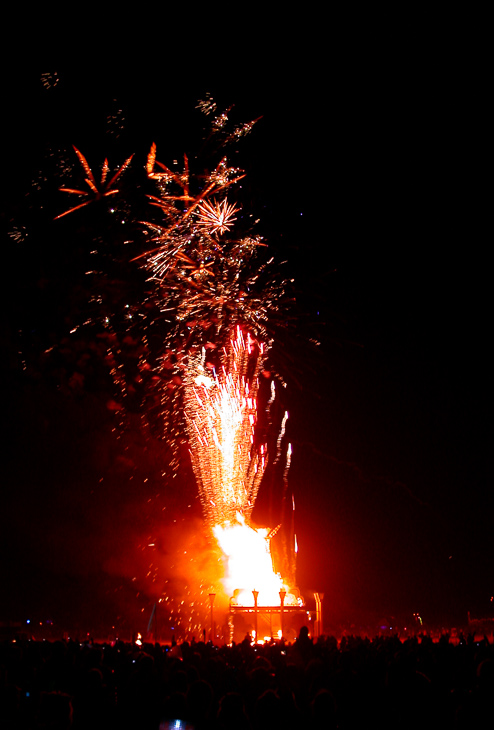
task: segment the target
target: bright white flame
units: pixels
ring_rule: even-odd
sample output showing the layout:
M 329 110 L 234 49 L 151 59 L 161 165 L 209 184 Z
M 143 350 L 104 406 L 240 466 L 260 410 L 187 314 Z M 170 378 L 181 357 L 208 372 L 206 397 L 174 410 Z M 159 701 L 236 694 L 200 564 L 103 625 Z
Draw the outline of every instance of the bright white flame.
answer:
M 274 572 L 270 550 L 269 530 L 265 528 L 255 529 L 247 525 L 240 514 L 236 522 L 214 526 L 213 531 L 223 552 L 227 558 L 227 566 L 224 584 L 227 595 L 234 595 L 238 604 L 245 606 L 254 606 L 253 590 L 258 590 L 258 606 L 273 606 L 280 605 L 280 589 L 286 590 L 285 606 L 296 602 L 295 597 L 290 594 L 280 575 Z
M 199 386 L 203 385 L 204 387 L 209 388 L 214 384 L 214 380 L 212 378 L 202 375 L 198 375 L 194 380 L 195 384 Z
M 240 210 L 232 204 L 228 204 L 226 199 L 219 203 L 214 199 L 211 201 L 204 201 L 198 207 L 196 213 L 199 225 L 207 229 L 212 233 L 223 233 L 230 230 L 233 224 L 237 219 L 234 214 Z
M 284 584 L 280 575 L 274 572 L 267 529 L 253 529 L 248 523 L 267 461 L 266 444 L 256 444 L 258 376 L 262 365 L 263 346 L 238 327 L 224 354 L 223 366 L 211 378 L 205 366 L 205 350 L 201 359 L 191 358 L 184 381 L 184 402 L 191 457 L 205 514 L 226 560 L 224 586 L 227 596 L 235 595 L 237 603 L 244 606 L 254 606 L 253 590 L 258 591 L 258 606 L 280 606 L 280 589 L 286 592 L 285 605 L 292 605 L 298 602 Z M 281 442 L 288 417 L 286 412 L 277 446 L 277 459 L 281 452 Z M 292 453 L 289 445 L 288 464 Z

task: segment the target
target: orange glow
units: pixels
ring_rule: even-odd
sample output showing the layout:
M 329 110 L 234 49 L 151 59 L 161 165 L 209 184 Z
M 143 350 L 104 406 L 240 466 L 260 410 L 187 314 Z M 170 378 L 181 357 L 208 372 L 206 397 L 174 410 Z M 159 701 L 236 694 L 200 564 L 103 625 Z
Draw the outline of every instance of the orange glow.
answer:
M 223 585 L 227 596 L 233 596 L 238 605 L 254 606 L 253 590 L 258 590 L 258 606 L 280 605 L 280 589 L 286 590 L 285 605 L 298 603 L 280 576 L 274 572 L 270 549 L 269 528 L 255 529 L 248 524 L 267 461 L 266 444 L 256 444 L 255 429 L 257 418 L 257 405 L 258 377 L 262 364 L 263 346 L 238 327 L 228 349 L 224 353 L 224 362 L 219 374 L 205 364 L 205 356 L 190 363 L 184 383 L 184 405 L 192 462 L 206 519 L 225 557 L 225 574 Z
M 226 575 L 223 582 L 227 595 L 235 595 L 235 600 L 239 605 L 248 606 L 254 606 L 253 590 L 259 591 L 258 606 L 279 605 L 280 601 L 279 591 L 283 588 L 289 597 L 287 586 L 283 582 L 281 575 L 274 573 L 267 528 L 255 529 L 245 524 L 240 514 L 237 522 L 214 526 L 213 531 L 221 548 L 227 559 Z
M 257 413 L 258 374 L 261 366 L 262 346 L 237 327 L 236 336 L 231 342 L 225 363 L 218 374 L 207 372 L 203 359 L 194 360 L 189 367 L 184 383 L 184 405 L 192 463 L 205 515 L 211 527 L 236 522 L 238 512 L 248 521 L 266 465 L 266 446 L 262 444 L 256 448 L 254 436 Z

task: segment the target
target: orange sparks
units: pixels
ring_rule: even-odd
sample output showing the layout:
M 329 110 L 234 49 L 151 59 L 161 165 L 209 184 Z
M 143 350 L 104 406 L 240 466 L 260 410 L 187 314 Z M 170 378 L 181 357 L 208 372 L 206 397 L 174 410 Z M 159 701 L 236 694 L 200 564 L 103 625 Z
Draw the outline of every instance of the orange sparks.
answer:
M 258 376 L 261 365 L 262 348 L 238 327 L 235 339 L 230 343 L 229 360 L 215 377 L 211 377 L 202 360 L 192 362 L 184 382 L 184 395 L 185 413 L 194 472 L 197 480 L 204 511 L 210 526 L 236 520 L 237 512 L 249 519 L 266 464 L 265 447 L 255 448 L 253 444 L 256 419 L 256 398 L 258 387 Z M 248 378 L 249 365 L 253 365 L 253 376 Z
M 262 365 L 263 347 L 238 327 L 225 353 L 225 360 L 219 374 L 206 369 L 204 358 L 191 360 L 184 382 L 184 407 L 192 462 L 206 519 L 225 557 L 225 577 L 223 583 L 228 596 L 235 594 L 235 601 L 248 607 L 253 602 L 253 590 L 259 591 L 259 605 L 278 605 L 280 589 L 287 591 L 287 604 L 298 601 L 289 591 L 279 574 L 274 572 L 270 547 L 270 540 L 278 530 L 255 529 L 248 524 L 267 461 L 266 444 L 256 445 L 256 437 L 258 376 Z
M 132 160 L 133 154 L 128 158 L 108 182 L 106 181 L 109 170 L 108 162 L 105 158 L 102 168 L 102 172 L 99 187 L 86 159 L 82 153 L 74 146 L 75 152 L 86 175 L 85 182 L 95 197 L 91 198 L 55 217 L 56 220 L 87 205 L 96 200 L 116 194 L 120 191 L 118 188 L 112 190 L 112 186 L 128 166 Z M 63 192 L 85 196 L 90 194 L 88 191 L 71 188 L 58 188 Z

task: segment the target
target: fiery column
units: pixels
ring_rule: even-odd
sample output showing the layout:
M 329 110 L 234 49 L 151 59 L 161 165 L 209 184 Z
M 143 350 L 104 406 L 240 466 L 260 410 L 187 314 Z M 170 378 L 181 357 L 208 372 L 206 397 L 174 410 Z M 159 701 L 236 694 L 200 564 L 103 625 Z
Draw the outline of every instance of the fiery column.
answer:
M 264 445 L 256 448 L 254 438 L 257 410 L 258 375 L 260 370 L 263 348 L 238 327 L 228 350 L 224 352 L 223 362 L 219 374 L 207 370 L 202 358 L 193 360 L 186 373 L 184 392 L 185 413 L 192 461 L 205 515 L 210 527 L 238 521 L 238 516 L 249 519 L 266 464 L 266 450 Z
M 252 604 L 252 589 L 259 589 L 259 605 L 275 605 L 279 599 L 279 590 L 287 590 L 280 576 L 274 573 L 270 548 L 269 529 L 252 529 L 249 521 L 267 460 L 265 444 L 256 445 L 255 432 L 257 409 L 258 376 L 262 363 L 263 348 L 238 326 L 228 348 L 224 350 L 222 366 L 219 373 L 207 369 L 202 358 L 193 360 L 188 368 L 184 384 L 185 411 L 192 463 L 207 521 L 227 559 L 227 574 L 224 582 L 227 594 L 232 595 L 237 588 L 240 592 L 237 597 L 244 605 Z

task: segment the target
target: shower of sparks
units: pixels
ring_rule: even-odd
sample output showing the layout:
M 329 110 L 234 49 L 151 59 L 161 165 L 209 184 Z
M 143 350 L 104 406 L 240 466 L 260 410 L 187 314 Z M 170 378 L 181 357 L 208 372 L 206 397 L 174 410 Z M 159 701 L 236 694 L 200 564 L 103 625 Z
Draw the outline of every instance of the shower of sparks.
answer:
M 217 106 L 211 96 L 207 91 L 205 100 L 199 100 L 196 108 L 200 109 L 203 113 L 207 116 L 215 111 L 216 111 Z
M 162 212 L 162 220 L 148 225 L 157 245 L 139 258 L 166 295 L 164 310 L 172 323 L 171 340 L 184 343 L 183 397 L 186 426 L 192 463 L 206 519 L 228 558 L 227 580 L 233 581 L 228 590 L 241 578 L 232 576 L 239 561 L 232 553 L 228 536 L 231 530 L 259 543 L 270 565 L 266 587 L 271 579 L 271 597 L 279 592 L 281 579 L 273 573 L 268 539 L 248 524 L 267 461 L 266 444 L 257 444 L 256 435 L 258 377 L 266 350 L 271 344 L 273 322 L 286 310 L 285 282 L 272 272 L 273 259 L 259 262 L 258 253 L 266 245 L 260 236 L 247 235 L 233 240 L 227 237 L 239 208 L 225 198 L 217 200 L 218 193 L 232 189 L 243 177 L 243 170 L 230 166 L 225 155 L 212 171 L 194 176 L 188 157 L 184 154 L 182 171 L 175 171 L 157 160 L 154 143 L 148 155 L 146 170 L 149 178 L 157 183 L 161 195 L 150 196 L 151 204 Z M 207 367 L 205 356 L 190 355 L 198 345 L 224 354 L 217 372 Z M 215 134 L 225 131 L 230 110 L 215 116 L 212 125 Z M 226 139 L 237 139 L 251 130 L 256 120 L 235 129 Z M 216 112 L 209 97 L 202 110 L 206 115 Z M 278 460 L 286 421 L 285 416 L 277 446 Z M 267 594 L 264 588 L 260 600 L 265 603 Z
M 109 171 L 108 160 L 105 158 L 102 168 L 102 172 L 99 184 L 98 184 L 86 159 L 82 153 L 74 146 L 75 152 L 86 175 L 85 181 L 89 188 L 90 192 L 78 189 L 61 187 L 60 191 L 84 196 L 88 196 L 93 192 L 93 197 L 55 217 L 55 220 L 65 216 L 102 198 L 117 194 L 120 190 L 117 188 L 111 188 L 131 162 L 133 155 L 129 157 L 111 178 L 107 181 Z
M 175 173 L 162 163 L 156 160 L 156 146 L 153 142 L 147 159 L 146 170 L 149 178 L 157 182 L 161 193 L 161 197 L 149 196 L 151 204 L 161 209 L 165 217 L 163 225 L 147 224 L 158 233 L 154 240 L 164 244 L 151 252 L 169 248 L 169 240 L 178 238 L 185 233 L 190 235 L 190 215 L 209 197 L 240 181 L 244 176 L 238 168 L 228 168 L 226 158 L 222 159 L 215 169 L 206 177 L 206 186 L 199 191 L 197 195 L 191 195 L 191 184 L 188 159 L 184 153 L 184 168 L 182 173 Z M 169 185 L 174 185 L 175 189 L 172 194 L 168 189 Z
M 246 335 L 239 328 L 225 353 L 225 360 L 219 374 L 207 370 L 204 364 L 204 357 L 193 362 L 187 372 L 184 384 L 184 407 L 192 462 L 206 519 L 211 526 L 236 521 L 238 513 L 249 519 L 266 464 L 266 448 L 264 444 L 255 446 L 255 428 L 257 416 L 257 405 L 258 377 L 262 362 L 263 347 Z
M 57 72 L 45 72 L 41 74 L 41 83 L 45 89 L 50 89 L 56 87 L 59 82 L 59 78 Z
M 233 216 L 239 209 L 225 200 L 220 204 L 216 200 L 210 201 L 206 201 L 198 206 L 197 218 L 200 226 L 214 234 L 218 233 L 222 235 L 225 231 L 229 231 L 233 223 L 237 218 Z
M 226 156 L 206 172 L 195 174 L 185 153 L 181 169 L 172 169 L 157 160 L 154 142 L 147 157 L 146 174 L 157 186 L 157 194 L 148 196 L 155 213 L 151 221 L 142 222 L 153 245 L 132 260 L 139 261 L 149 277 L 144 307 L 134 309 L 133 323 L 142 317 L 143 337 L 129 327 L 133 309 L 126 316 L 127 337 L 120 337 L 107 316 L 105 326 L 106 361 L 123 402 L 130 401 L 142 381 L 147 389 L 147 417 L 149 424 L 157 413 L 168 442 L 182 443 L 185 425 L 191 460 L 206 521 L 226 559 L 225 589 L 229 597 L 238 588 L 237 600 L 249 606 L 254 588 L 259 591 L 259 605 L 278 605 L 280 588 L 287 590 L 286 606 L 297 600 L 273 568 L 269 542 L 277 530 L 252 528 L 250 518 L 267 463 L 267 448 L 256 430 L 259 378 L 267 351 L 272 344 L 274 327 L 286 324 L 286 283 L 273 270 L 274 259 L 259 261 L 259 251 L 267 246 L 261 236 L 248 233 L 234 238 L 229 236 L 240 207 L 225 198 L 244 176 L 242 169 L 230 165 Z M 110 179 L 106 158 L 98 183 L 82 153 L 74 147 L 89 190 L 64 187 L 59 190 L 89 198 L 56 217 L 60 218 L 93 202 L 120 192 L 115 183 L 131 162 L 131 155 Z M 228 132 L 230 108 L 218 114 L 213 100 L 209 97 L 199 105 L 205 116 L 214 115 L 210 138 L 217 136 L 222 146 L 250 132 L 257 119 Z M 131 384 L 122 359 L 128 349 L 138 370 Z M 288 413 L 284 417 L 276 447 L 275 462 L 279 461 Z M 169 465 L 174 477 L 179 467 L 178 448 L 170 448 L 172 458 Z M 110 406 L 122 420 L 125 407 L 115 400 Z M 291 451 L 289 447 L 284 478 L 285 491 Z M 149 342 L 160 342 L 160 351 L 152 353 Z M 276 396 L 273 383 L 268 411 Z M 200 585 L 205 596 L 213 586 Z M 146 547 L 155 550 L 154 539 Z M 157 575 L 151 563 L 149 575 Z
M 27 236 L 27 229 L 23 226 L 14 226 L 8 233 L 10 238 L 17 243 L 20 243 L 26 240 Z
M 265 348 L 238 326 L 234 335 L 225 350 L 219 374 L 205 365 L 205 353 L 199 358 L 192 358 L 184 382 L 184 407 L 191 459 L 206 519 L 226 558 L 227 564 L 224 586 L 229 597 L 237 590 L 236 600 L 244 605 L 251 605 L 253 588 L 259 591 L 259 605 L 277 605 L 282 587 L 288 594 L 287 604 L 296 602 L 296 598 L 274 570 L 270 548 L 270 540 L 278 531 L 265 528 L 256 530 L 248 524 L 267 462 L 266 444 L 256 444 L 258 378 Z
M 227 124 L 229 120 L 229 114 L 233 107 L 231 106 L 219 114 L 214 119 L 212 123 L 213 131 L 218 132 L 224 128 Z
M 261 263 L 257 260 L 258 250 L 266 245 L 260 236 L 249 235 L 232 240 L 222 235 L 230 231 L 239 207 L 225 199 L 220 202 L 213 196 L 240 181 L 244 176 L 239 168 L 230 166 L 224 156 L 211 172 L 193 177 L 188 159 L 184 154 L 183 172 L 175 172 L 156 159 L 156 145 L 153 144 L 148 156 L 146 169 L 149 178 L 156 182 L 161 196 L 149 196 L 151 204 L 162 212 L 161 221 L 143 223 L 151 232 L 156 246 L 136 257 L 151 274 L 151 278 L 166 294 L 166 312 L 176 325 L 173 335 L 176 339 L 179 329 L 189 342 L 207 333 L 224 343 L 224 336 L 236 325 L 246 325 L 254 335 L 267 343 L 270 339 L 267 326 L 285 306 L 285 282 L 270 271 L 273 259 Z

